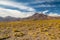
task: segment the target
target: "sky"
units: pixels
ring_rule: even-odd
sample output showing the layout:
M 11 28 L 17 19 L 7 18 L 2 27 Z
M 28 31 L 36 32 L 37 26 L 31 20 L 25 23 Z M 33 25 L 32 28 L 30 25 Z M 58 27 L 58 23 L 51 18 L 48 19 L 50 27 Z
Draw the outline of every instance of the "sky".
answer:
M 3 17 L 10 16 L 14 17 L 18 17 L 22 18 L 31 16 L 36 13 L 41 13 L 46 14 L 50 16 L 60 16 L 60 0 L 0 0 L 0 16 Z

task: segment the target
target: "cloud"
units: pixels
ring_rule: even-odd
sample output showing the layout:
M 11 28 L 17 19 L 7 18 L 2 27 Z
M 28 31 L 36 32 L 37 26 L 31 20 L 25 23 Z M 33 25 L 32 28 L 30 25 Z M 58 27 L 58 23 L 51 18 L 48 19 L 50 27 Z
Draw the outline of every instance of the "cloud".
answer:
M 55 17 L 60 16 L 60 14 L 51 12 L 47 15 L 50 16 L 54 16 Z
M 46 11 L 42 11 L 41 13 L 49 15 L 47 16 L 51 16 L 55 17 L 60 16 L 60 14 L 52 12 L 49 12 L 49 10 L 44 10 Z M 47 13 L 48 13 L 49 14 L 47 14 Z
M 36 13 L 42 14 L 40 13 L 45 14 L 48 12 L 49 12 L 49 10 L 47 10 L 38 12 Z
M 32 6 L 36 8 L 43 7 L 56 7 L 56 5 L 44 4 L 39 4 L 41 5 L 34 6 Z
M 48 10 L 46 10 L 41 13 L 45 14 L 50 11 Z
M 10 16 L 14 17 L 18 17 L 22 18 L 31 16 L 35 13 L 33 12 L 23 12 L 16 10 L 9 9 L 1 8 L 0 9 L 0 16 L 3 17 Z
M 48 1 L 46 2 L 56 1 L 54 0 L 34 0 L 37 1 Z
M 54 17 L 60 16 L 60 14 L 57 13 L 54 13 L 54 12 L 49 12 L 49 10 L 42 11 L 38 12 L 40 14 L 42 13 L 42 14 L 47 14 L 48 16 L 53 16 Z M 48 14 L 47 13 L 48 13 Z
M 18 8 L 22 10 L 31 11 L 35 11 L 35 9 L 31 7 L 24 5 L 24 3 L 21 3 L 9 1 L 0 1 L 0 5 L 4 5 L 14 7 Z
M 54 2 L 56 0 L 33 0 L 35 1 L 29 3 L 34 4 L 41 3 L 48 2 Z
M 2 7 L 0 6 L 0 16 L 3 17 L 9 16 L 16 17 L 24 18 L 27 17 L 32 16 L 36 10 L 33 8 L 24 4 L 25 3 L 20 3 L 9 0 L 0 0 L 0 5 L 3 5 L 5 6 L 5 7 Z M 8 6 L 12 7 L 11 10 Z M 14 7 L 15 8 L 19 8 L 17 9 L 12 9 Z M 26 10 L 24 11 L 19 11 L 21 10 Z M 7 6 L 8 8 L 4 8 L 6 7 Z M 18 9 L 19 9 L 19 10 L 18 11 Z M 28 12 L 25 12 L 26 11 Z
M 46 1 L 33 1 L 35 2 L 30 2 L 30 4 L 34 4 L 43 3 Z
M 0 0 L 0 5 L 4 5 L 5 7 L 2 8 L 0 8 L 0 16 L 5 17 L 5 16 L 20 17 L 23 18 L 23 17 L 27 17 L 33 15 L 36 12 L 36 10 L 39 10 L 40 9 L 40 7 L 56 7 L 56 5 L 55 4 L 52 4 L 52 5 L 51 4 L 43 4 L 44 2 L 51 2 L 55 0 L 36 0 L 36 1 L 33 1 L 31 0 L 33 2 L 30 2 L 28 3 L 28 2 L 26 3 L 24 2 L 24 3 L 23 2 L 16 2 L 11 0 Z M 58 14 L 57 13 L 50 13 L 48 14 L 50 16 L 54 15 L 57 16 Z M 42 11 L 43 14 L 45 14 L 50 11 L 49 10 Z M 34 3 L 41 3 L 42 4 L 34 5 Z M 25 10 L 26 12 L 20 11 L 20 10 Z M 32 3 L 33 4 L 33 6 L 30 5 L 30 3 Z M 34 8 L 39 8 L 39 9 L 34 9 Z M 6 8 L 6 6 L 8 6 L 8 8 Z M 12 7 L 12 8 L 9 8 L 9 7 Z M 0 7 L 2 7 L 2 6 L 0 6 Z M 16 10 L 15 8 L 17 8 Z M 29 6 L 28 6 L 29 5 Z M 14 8 L 14 9 L 13 9 Z M 43 9 L 44 10 L 44 9 Z M 41 13 L 41 12 L 40 12 Z

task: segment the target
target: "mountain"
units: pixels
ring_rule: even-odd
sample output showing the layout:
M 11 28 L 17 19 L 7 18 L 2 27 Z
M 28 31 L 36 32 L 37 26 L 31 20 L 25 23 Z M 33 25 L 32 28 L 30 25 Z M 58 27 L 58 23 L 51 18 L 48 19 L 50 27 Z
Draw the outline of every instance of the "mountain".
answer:
M 58 17 L 54 17 L 46 15 L 42 13 L 35 13 L 35 14 L 29 17 L 25 18 L 18 18 L 9 16 L 5 17 L 0 17 L 0 22 L 3 21 L 17 21 L 28 20 L 45 20 L 56 19 L 60 19 L 59 15 Z
M 60 19 L 60 16 L 55 17 L 46 15 L 47 14 L 39 13 L 35 13 L 35 14 L 27 18 L 24 19 L 29 20 L 47 20 L 56 19 Z
M 6 17 L 0 17 L 0 22 L 3 21 L 19 21 L 20 19 L 21 18 L 10 17 L 12 16 L 8 16 Z
M 41 13 L 42 14 L 36 13 L 35 14 L 27 18 L 36 20 L 45 19 L 47 18 L 47 15 L 45 15 Z

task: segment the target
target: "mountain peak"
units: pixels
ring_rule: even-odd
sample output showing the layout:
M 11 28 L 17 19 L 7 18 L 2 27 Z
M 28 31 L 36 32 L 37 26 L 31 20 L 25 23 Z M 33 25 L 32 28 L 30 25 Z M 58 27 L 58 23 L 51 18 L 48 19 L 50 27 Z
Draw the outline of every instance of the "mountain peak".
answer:
M 42 13 L 36 13 L 30 17 L 28 17 L 28 19 L 32 19 L 36 20 L 45 19 L 47 18 L 47 15 L 45 15 Z
M 48 16 L 42 13 L 36 13 L 32 16 L 40 16 L 38 17 L 43 16 Z

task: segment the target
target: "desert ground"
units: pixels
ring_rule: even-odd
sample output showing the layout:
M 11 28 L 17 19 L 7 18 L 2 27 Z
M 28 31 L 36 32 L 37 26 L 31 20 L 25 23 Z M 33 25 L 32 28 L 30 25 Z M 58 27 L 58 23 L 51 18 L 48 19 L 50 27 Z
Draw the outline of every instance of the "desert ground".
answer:
M 60 20 L 24 20 L 26 21 L 22 21 L 8 22 L 0 22 L 0 40 L 60 40 Z

